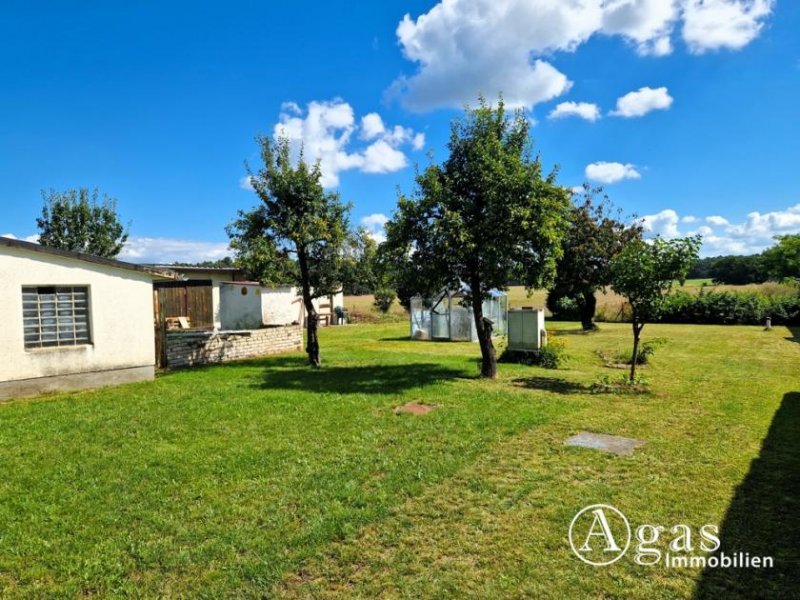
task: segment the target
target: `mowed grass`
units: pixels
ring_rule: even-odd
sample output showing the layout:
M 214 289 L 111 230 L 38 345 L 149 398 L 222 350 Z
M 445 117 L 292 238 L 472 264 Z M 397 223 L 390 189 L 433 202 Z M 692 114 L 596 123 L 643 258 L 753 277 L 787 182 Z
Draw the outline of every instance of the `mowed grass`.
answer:
M 579 335 L 572 324 L 557 324 L 571 358 L 565 368 L 555 371 L 504 363 L 497 381 L 477 380 L 477 345 L 407 341 L 405 324 L 328 328 L 322 331 L 323 370 L 310 371 L 299 354 L 166 374 L 154 382 L 0 404 L 0 597 L 136 596 L 141 597 L 514 597 L 565 598 L 798 597 L 800 587 L 800 332 L 781 328 L 648 325 L 643 335 L 668 339 L 644 371 L 652 392 L 642 395 L 590 394 L 589 387 L 598 376 L 621 373 L 605 366 L 596 351 L 611 353 L 629 348 L 629 326 L 605 323 L 597 333 Z M 775 569 L 708 572 L 635 566 L 630 554 L 609 568 L 589 567 L 572 555 L 565 536 L 576 511 L 596 502 L 614 504 L 635 524 L 720 524 L 723 550 L 775 556 Z M 632 456 L 616 456 L 562 445 L 565 437 L 584 430 L 641 438 L 647 443 Z M 440 405 L 425 416 L 394 415 L 393 407 L 411 401 Z

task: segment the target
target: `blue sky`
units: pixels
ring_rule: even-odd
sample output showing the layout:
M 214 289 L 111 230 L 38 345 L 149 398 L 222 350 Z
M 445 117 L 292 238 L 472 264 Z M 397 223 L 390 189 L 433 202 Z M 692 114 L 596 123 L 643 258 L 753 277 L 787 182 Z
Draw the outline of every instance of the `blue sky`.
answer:
M 704 254 L 755 252 L 770 244 L 772 235 L 800 231 L 800 196 L 794 179 L 800 159 L 800 44 L 798 3 L 785 0 L 449 0 L 445 2 L 232 2 L 220 3 L 4 2 L 0 27 L 0 235 L 33 236 L 43 188 L 97 187 L 118 199 L 120 214 L 131 223 L 131 242 L 122 257 L 136 261 L 201 260 L 225 255 L 224 227 L 239 209 L 254 206 L 257 197 L 242 185 L 245 159 L 257 166 L 256 134 L 282 131 L 322 160 L 326 183 L 354 204 L 353 224 L 365 223 L 380 237 L 380 225 L 395 205 L 397 189 L 412 190 L 414 165 L 444 157 L 449 121 L 481 92 L 492 98 L 501 90 L 508 103 L 523 108 L 535 124 L 531 132 L 546 165 L 560 165 L 560 183 L 572 187 L 592 178 L 626 211 L 645 217 L 649 233 L 671 236 L 700 232 L 705 235 Z

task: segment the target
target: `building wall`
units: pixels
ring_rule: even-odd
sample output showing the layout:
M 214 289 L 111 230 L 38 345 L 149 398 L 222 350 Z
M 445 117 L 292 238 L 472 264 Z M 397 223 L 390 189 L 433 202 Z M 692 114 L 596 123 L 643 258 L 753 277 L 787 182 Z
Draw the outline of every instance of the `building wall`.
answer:
M 298 290 L 292 286 L 275 286 L 263 288 L 262 303 L 262 318 L 264 323 L 272 325 L 287 324 L 301 321 L 301 307 L 302 303 L 298 295 Z
M 220 318 L 222 330 L 259 328 L 263 325 L 286 325 L 301 321 L 304 310 L 301 312 L 302 303 L 299 289 L 293 286 L 261 286 L 239 282 L 235 283 L 225 282 L 220 287 Z M 336 306 L 343 306 L 343 294 L 334 295 L 331 310 Z M 327 299 L 317 299 L 313 302 L 318 311 L 321 303 L 327 303 Z M 241 294 L 242 289 L 247 289 L 247 294 Z
M 269 327 L 246 331 L 198 332 L 171 332 L 167 334 L 167 366 L 171 368 L 186 367 L 196 365 L 219 363 L 285 352 L 302 350 L 302 331 L 299 325 Z
M 153 317 L 152 277 L 148 274 L 15 248 L 0 247 L 0 374 L 0 382 L 4 382 L 127 369 L 140 374 L 135 378 L 152 377 L 155 359 Z M 48 285 L 88 286 L 91 344 L 59 348 L 25 349 L 24 344 L 21 287 Z
M 219 307 L 220 327 L 223 331 L 230 330 L 259 329 L 264 324 L 262 318 L 262 288 L 257 284 L 223 282 L 219 288 Z

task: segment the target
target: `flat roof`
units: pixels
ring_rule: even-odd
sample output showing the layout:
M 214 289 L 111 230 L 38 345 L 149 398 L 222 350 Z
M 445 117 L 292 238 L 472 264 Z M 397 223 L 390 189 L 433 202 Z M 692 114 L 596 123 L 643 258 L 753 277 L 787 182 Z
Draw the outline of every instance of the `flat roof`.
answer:
M 37 253 L 71 259 L 120 269 L 134 271 L 148 274 L 154 277 L 164 279 L 175 279 L 174 275 L 156 268 L 143 265 L 139 265 L 122 261 L 66 250 L 44 246 L 40 244 L 17 239 L 4 237 L 0 236 L 0 246 L 25 250 Z

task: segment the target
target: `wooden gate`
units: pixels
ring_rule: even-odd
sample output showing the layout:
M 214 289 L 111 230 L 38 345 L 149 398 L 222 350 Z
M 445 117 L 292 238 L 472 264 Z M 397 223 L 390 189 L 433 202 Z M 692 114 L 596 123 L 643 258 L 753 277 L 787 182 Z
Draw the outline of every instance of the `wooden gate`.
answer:
M 156 356 L 156 362 L 159 367 L 166 367 L 166 333 L 172 323 L 180 321 L 186 324 L 191 330 L 214 329 L 212 290 L 212 280 L 188 280 L 184 281 L 154 282 L 154 301 Z
M 162 299 L 157 288 L 153 290 L 154 313 L 155 358 L 157 368 L 167 368 L 167 356 L 166 321 Z

